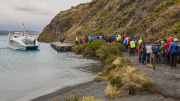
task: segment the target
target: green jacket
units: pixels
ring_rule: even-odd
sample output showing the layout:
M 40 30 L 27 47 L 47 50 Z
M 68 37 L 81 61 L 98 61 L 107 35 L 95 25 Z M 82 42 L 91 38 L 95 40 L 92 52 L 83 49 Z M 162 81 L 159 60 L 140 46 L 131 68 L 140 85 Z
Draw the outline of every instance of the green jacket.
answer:
M 116 40 L 117 41 L 119 41 L 119 35 Z
M 131 48 L 135 48 L 135 41 L 130 41 L 130 46 Z
M 142 42 L 141 38 L 138 42 L 138 44 L 139 46 Z
M 76 37 L 76 41 L 78 41 L 78 37 Z
M 160 53 L 165 53 L 165 48 L 163 48 L 163 45 L 166 43 L 163 41 L 161 41 L 161 45 L 160 50 L 159 48 Z

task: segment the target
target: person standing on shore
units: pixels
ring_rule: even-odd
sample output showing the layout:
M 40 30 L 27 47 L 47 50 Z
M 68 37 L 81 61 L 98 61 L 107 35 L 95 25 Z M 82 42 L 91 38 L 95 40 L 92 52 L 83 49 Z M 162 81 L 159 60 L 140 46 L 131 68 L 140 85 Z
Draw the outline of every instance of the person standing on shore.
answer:
M 177 56 L 179 53 L 179 49 L 178 44 L 179 46 L 178 40 L 176 37 L 173 42 L 173 44 L 172 42 L 168 51 L 169 54 L 170 52 L 170 67 L 171 69 L 174 68 L 172 67 L 177 68 L 176 65 Z
M 169 55 L 168 51 L 170 47 L 171 41 L 169 39 L 165 45 L 163 45 L 163 48 L 165 48 L 165 65 L 170 65 L 170 53 Z
M 136 42 L 132 39 L 130 42 L 130 55 L 133 54 L 134 55 L 135 43 Z
M 124 49 L 125 53 L 127 50 L 127 43 L 128 37 L 125 37 L 127 38 L 123 41 Z
M 78 45 L 78 37 L 76 37 L 76 45 Z
M 150 61 L 150 53 L 152 53 L 152 45 L 150 41 L 148 41 L 146 45 L 146 51 L 147 59 L 147 63 L 151 62 Z
M 161 41 L 161 45 L 159 50 L 160 52 L 161 63 L 164 64 L 165 64 L 165 48 L 163 48 L 163 45 L 166 43 L 163 41 Z

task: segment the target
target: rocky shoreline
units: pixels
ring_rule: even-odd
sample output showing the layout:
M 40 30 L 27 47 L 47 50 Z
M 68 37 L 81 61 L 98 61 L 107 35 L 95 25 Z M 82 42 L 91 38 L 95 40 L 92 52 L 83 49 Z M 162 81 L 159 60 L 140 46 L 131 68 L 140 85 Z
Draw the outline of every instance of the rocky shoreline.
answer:
M 37 98 L 30 101 L 53 101 L 53 100 L 57 101 L 61 101 L 66 98 L 66 97 L 71 96 L 71 89 L 75 89 L 76 90 L 78 95 L 81 95 L 83 91 L 83 96 L 94 96 L 97 100 L 97 98 L 102 100 L 105 101 L 177 101 L 171 98 L 167 98 L 157 93 L 153 92 L 139 92 L 134 95 L 130 95 L 121 99 L 117 98 L 113 100 L 110 100 L 106 98 L 104 94 L 104 90 L 109 83 L 110 82 L 95 82 L 91 81 L 83 84 L 80 84 L 75 86 L 67 87 L 54 92 Z

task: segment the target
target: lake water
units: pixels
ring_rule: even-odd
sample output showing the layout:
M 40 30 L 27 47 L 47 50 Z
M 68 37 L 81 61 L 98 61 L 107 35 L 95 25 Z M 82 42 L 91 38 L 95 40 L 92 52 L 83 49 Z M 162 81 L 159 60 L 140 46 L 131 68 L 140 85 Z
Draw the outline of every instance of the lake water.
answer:
M 40 43 L 40 46 L 38 50 L 24 51 L 20 51 L 11 49 L 7 47 L 8 37 L 9 36 L 4 36 L 0 35 L 0 100 L 3 101 L 27 101 L 40 96 L 57 90 L 64 87 L 69 86 L 75 85 L 80 83 L 84 83 L 90 81 L 91 81 L 97 76 L 97 72 L 101 71 L 103 66 L 103 64 L 96 58 L 85 57 L 81 55 L 78 55 L 72 52 L 58 52 L 52 48 L 51 48 L 49 43 Z M 32 37 L 39 37 L 36 35 Z

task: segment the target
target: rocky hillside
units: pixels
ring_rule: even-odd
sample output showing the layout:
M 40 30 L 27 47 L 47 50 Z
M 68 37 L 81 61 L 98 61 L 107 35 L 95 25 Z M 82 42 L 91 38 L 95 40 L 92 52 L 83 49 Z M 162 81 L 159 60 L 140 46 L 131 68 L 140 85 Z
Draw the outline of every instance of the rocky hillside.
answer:
M 50 42 L 58 39 L 61 33 L 66 39 L 66 41 L 75 41 L 75 36 L 92 35 L 98 35 L 107 34 L 105 35 L 114 34 L 125 34 L 130 35 L 135 34 L 146 40 L 150 39 L 152 40 L 156 38 L 160 38 L 162 39 L 171 36 L 180 38 L 180 20 L 179 22 L 180 16 L 180 0 L 94 0 L 88 3 L 80 4 L 77 6 L 70 9 L 66 11 L 62 11 L 54 17 L 50 23 L 44 28 L 42 32 L 38 38 L 38 41 L 45 42 Z

